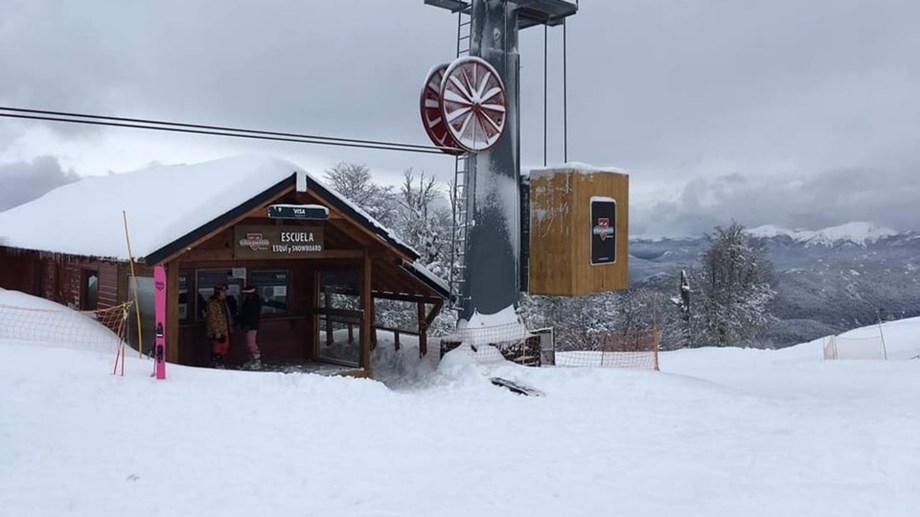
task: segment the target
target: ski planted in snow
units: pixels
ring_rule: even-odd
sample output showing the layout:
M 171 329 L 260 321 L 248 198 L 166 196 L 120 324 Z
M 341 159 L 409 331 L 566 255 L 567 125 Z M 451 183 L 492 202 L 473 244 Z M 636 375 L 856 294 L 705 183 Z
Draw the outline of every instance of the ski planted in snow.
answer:
M 165 337 L 166 297 L 166 274 L 164 266 L 155 266 L 154 271 L 155 317 L 155 330 L 154 353 L 155 364 L 154 369 L 154 374 L 156 379 L 161 380 L 166 378 L 165 357 L 166 342 Z

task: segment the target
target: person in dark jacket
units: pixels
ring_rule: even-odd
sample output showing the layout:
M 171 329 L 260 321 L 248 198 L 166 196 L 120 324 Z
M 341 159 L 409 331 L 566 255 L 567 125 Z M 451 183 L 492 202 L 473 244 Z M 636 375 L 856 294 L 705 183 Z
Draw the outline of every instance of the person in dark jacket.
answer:
M 214 293 L 207 302 L 206 311 L 206 322 L 207 332 L 211 345 L 211 360 L 214 367 L 220 369 L 224 368 L 224 357 L 230 349 L 230 331 L 233 327 L 232 315 L 227 305 L 226 299 L 228 288 L 226 283 L 220 283 L 214 286 Z
M 250 359 L 243 365 L 244 369 L 249 369 L 256 370 L 261 369 L 261 352 L 257 342 L 257 336 L 259 328 L 262 306 L 262 300 L 255 287 L 251 286 L 246 286 L 242 291 L 243 300 L 240 308 L 238 321 L 241 329 L 245 336 L 247 346 L 250 353 Z

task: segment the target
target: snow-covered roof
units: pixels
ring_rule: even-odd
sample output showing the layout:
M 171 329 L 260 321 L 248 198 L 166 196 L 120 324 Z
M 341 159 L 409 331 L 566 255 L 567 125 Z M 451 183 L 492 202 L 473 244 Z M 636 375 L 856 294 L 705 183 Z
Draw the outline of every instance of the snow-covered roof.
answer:
M 528 166 L 522 167 L 522 175 L 526 176 L 530 176 L 546 174 L 553 174 L 562 171 L 570 171 L 574 170 L 583 173 L 587 173 L 606 172 L 622 174 L 629 174 L 626 170 L 613 166 L 596 166 L 581 162 L 565 162 L 567 163 L 543 166 Z
M 24 249 L 127 260 L 128 256 L 122 211 L 126 211 L 133 255 L 138 259 L 148 256 L 278 185 L 286 183 L 296 176 L 297 190 L 315 189 L 386 240 L 415 260 L 419 254 L 372 217 L 339 194 L 321 184 L 300 167 L 288 161 L 260 155 L 243 155 L 198 164 L 152 167 L 134 172 L 87 177 L 49 192 L 40 198 L 0 214 L 0 245 Z
M 412 263 L 408 262 L 403 262 L 402 266 L 411 273 L 437 291 L 439 291 L 446 297 L 450 297 L 450 288 L 444 280 L 430 270 L 423 264 L 417 261 Z

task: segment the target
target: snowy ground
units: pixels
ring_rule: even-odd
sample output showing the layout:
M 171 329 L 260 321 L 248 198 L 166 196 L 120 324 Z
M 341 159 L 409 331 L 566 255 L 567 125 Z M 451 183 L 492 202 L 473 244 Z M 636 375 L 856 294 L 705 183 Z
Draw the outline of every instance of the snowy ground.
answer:
M 778 351 L 703 349 L 662 354 L 662 372 L 589 369 L 528 369 L 511 365 L 477 367 L 455 358 L 439 370 L 431 361 L 416 363 L 410 346 L 396 354 L 383 343 L 374 357 L 380 375 L 387 382 L 296 374 L 237 372 L 169 366 L 167 382 L 150 380 L 151 362 L 129 355 L 125 378 L 110 375 L 114 354 L 0 338 L 0 514 L 39 516 L 253 515 L 382 516 L 785 516 L 916 516 L 920 500 L 920 360 L 905 359 L 920 352 L 920 318 L 886 325 L 891 361 L 823 361 L 820 341 Z M 541 388 L 546 398 L 519 397 L 489 384 L 486 376 L 496 373 Z

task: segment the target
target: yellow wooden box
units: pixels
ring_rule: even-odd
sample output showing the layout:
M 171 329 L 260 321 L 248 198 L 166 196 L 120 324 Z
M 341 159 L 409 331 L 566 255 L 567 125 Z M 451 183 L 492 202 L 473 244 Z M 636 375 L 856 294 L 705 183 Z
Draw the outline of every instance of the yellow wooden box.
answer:
M 577 166 L 565 166 L 557 168 L 537 169 L 530 172 L 530 240 L 528 293 L 538 295 L 577 296 L 600 292 L 628 289 L 628 174 L 619 170 L 608 170 Z

